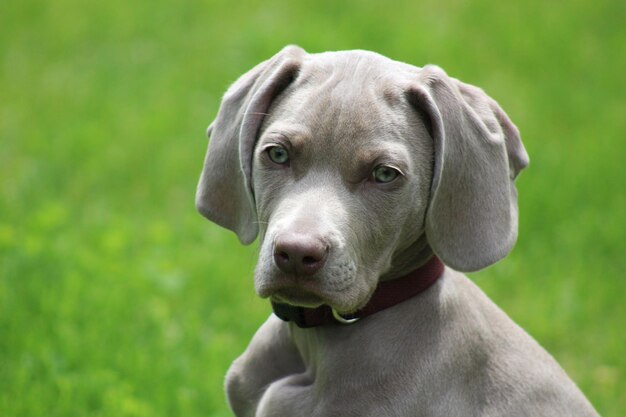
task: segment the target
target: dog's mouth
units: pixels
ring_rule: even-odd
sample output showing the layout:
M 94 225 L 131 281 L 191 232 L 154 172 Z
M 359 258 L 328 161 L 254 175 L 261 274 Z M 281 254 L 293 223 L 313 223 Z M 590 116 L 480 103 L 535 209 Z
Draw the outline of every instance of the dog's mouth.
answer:
M 324 304 L 325 302 L 320 296 L 312 292 L 296 287 L 286 287 L 275 292 L 269 297 L 272 301 L 280 303 L 309 308 L 315 308 Z
M 365 280 L 356 279 L 363 275 L 357 274 L 354 262 L 340 259 L 329 262 L 319 271 L 313 275 L 302 275 L 286 273 L 279 270 L 265 250 L 265 256 L 262 254 L 255 272 L 255 289 L 258 296 L 278 303 L 307 308 L 316 308 L 324 305 L 328 305 L 340 311 L 348 311 L 359 306 L 369 293 Z

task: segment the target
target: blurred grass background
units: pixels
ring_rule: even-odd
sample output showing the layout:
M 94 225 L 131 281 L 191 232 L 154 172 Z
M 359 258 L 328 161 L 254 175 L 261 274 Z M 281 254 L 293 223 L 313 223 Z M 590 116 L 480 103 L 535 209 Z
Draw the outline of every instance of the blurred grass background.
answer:
M 312 51 L 365 48 L 417 65 L 436 62 L 451 75 L 484 88 L 519 126 L 532 163 L 519 179 L 521 222 L 518 246 L 504 262 L 471 276 L 502 308 L 555 356 L 604 416 L 620 416 L 626 411 L 625 283 L 626 215 L 626 141 L 626 3 L 621 0 L 550 2 L 462 1 L 458 0 L 378 2 L 354 1 L 152 1 L 4 0 L 0 6 L 0 416 L 227 416 L 222 389 L 223 374 L 271 309 L 254 295 L 252 285 L 255 247 L 242 248 L 233 235 L 204 221 L 194 210 L 194 191 L 206 146 L 205 129 L 217 110 L 221 94 L 237 77 L 290 42 Z

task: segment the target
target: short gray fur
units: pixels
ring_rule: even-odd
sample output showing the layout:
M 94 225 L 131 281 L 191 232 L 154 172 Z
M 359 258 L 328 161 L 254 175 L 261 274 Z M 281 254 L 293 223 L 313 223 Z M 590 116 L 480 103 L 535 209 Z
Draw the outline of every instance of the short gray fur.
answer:
M 594 409 L 553 358 L 485 296 L 462 272 L 482 269 L 505 257 L 516 242 L 518 217 L 515 178 L 529 162 L 518 131 L 498 104 L 481 90 L 450 77 L 438 66 L 414 67 L 365 50 L 308 54 L 297 46 L 288 46 L 238 79 L 225 94 L 218 115 L 209 128 L 210 141 L 196 196 L 197 209 L 207 218 L 235 232 L 244 245 L 260 236 L 260 252 L 254 280 L 258 296 L 310 308 L 326 303 L 341 313 L 351 313 L 366 304 L 379 280 L 394 279 L 424 263 L 434 252 L 447 266 L 442 279 L 422 294 L 354 324 L 301 329 L 271 316 L 257 332 L 245 353 L 234 362 L 226 376 L 226 389 L 231 410 L 239 417 L 386 416 L 596 416 Z M 322 243 L 327 248 L 323 266 L 310 276 L 282 272 L 274 260 L 278 240 Z M 381 164 L 395 168 L 402 174 L 388 185 L 372 181 L 372 168 Z M 267 148 L 280 145 L 290 152 L 289 166 L 277 165 L 268 158 Z

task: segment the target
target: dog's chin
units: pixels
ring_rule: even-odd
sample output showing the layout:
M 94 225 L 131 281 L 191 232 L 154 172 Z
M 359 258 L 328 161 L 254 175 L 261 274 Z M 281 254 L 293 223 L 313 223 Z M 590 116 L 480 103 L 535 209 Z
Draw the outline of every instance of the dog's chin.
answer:
M 315 308 L 325 304 L 344 314 L 348 314 L 358 310 L 368 301 L 373 289 L 372 283 L 368 285 L 368 281 L 350 277 L 337 281 L 317 281 L 313 279 L 305 279 L 284 275 L 273 271 L 269 273 L 257 269 L 255 276 L 255 289 L 258 296 L 265 299 L 269 298 L 273 302 L 308 308 Z
M 369 298 L 369 294 L 364 297 L 360 294 L 355 294 L 350 291 L 343 291 L 337 294 L 320 294 L 297 287 L 284 287 L 273 292 L 267 297 L 273 302 L 307 308 L 315 308 L 326 305 L 334 309 L 341 314 L 348 314 L 353 313 L 363 307 Z
M 297 288 L 286 288 L 276 292 L 269 297 L 274 302 L 308 308 L 316 308 L 326 303 L 319 295 Z
M 310 308 L 315 308 L 325 303 L 325 299 L 316 289 L 314 285 L 299 285 L 282 275 L 278 275 L 268 279 L 263 275 L 261 279 L 257 278 L 255 284 L 255 288 L 258 296 L 265 299 L 269 298 L 271 301 L 279 303 Z

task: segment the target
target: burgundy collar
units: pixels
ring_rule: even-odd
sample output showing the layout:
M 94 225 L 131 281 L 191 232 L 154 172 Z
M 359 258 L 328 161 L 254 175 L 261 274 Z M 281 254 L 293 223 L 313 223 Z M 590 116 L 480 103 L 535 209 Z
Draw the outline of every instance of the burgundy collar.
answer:
M 315 308 L 298 307 L 280 303 L 272 302 L 273 311 L 276 316 L 285 321 L 293 321 L 298 327 L 306 328 L 339 323 L 348 324 L 393 306 L 409 299 L 424 291 L 437 281 L 444 271 L 444 264 L 434 255 L 428 262 L 405 276 L 393 280 L 380 282 L 369 301 L 363 308 L 350 315 L 340 315 L 326 305 Z

